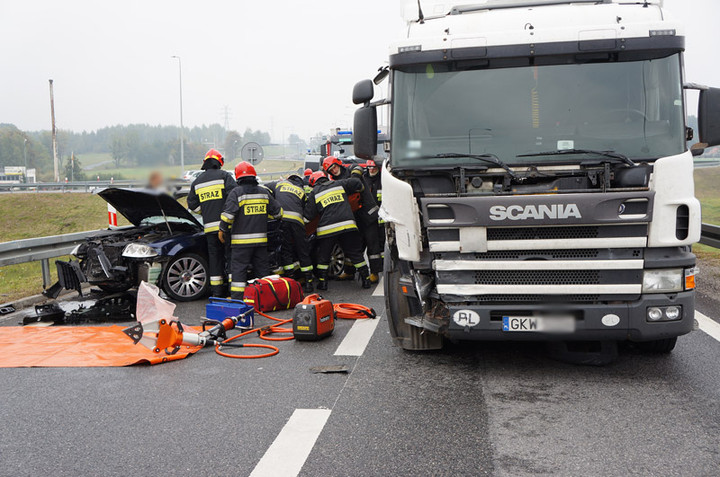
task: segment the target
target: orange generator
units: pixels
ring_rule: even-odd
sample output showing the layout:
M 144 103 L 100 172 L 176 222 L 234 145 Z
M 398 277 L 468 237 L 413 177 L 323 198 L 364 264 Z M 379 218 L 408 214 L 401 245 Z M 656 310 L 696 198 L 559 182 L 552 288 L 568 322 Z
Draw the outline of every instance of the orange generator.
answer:
M 328 300 L 324 299 L 316 294 L 307 296 L 301 303 L 296 305 L 293 320 L 293 334 L 296 339 L 302 341 L 316 341 L 324 338 L 332 334 L 334 330 L 335 317 L 333 304 Z

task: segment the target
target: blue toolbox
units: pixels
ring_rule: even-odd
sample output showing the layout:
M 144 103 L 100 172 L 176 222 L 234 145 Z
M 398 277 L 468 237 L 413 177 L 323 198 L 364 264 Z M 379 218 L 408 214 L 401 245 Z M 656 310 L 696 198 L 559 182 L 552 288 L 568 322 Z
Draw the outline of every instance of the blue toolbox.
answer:
M 238 317 L 244 314 L 238 321 L 236 327 L 242 329 L 252 329 L 254 322 L 254 308 L 248 305 L 243 301 L 223 298 L 211 297 L 206 307 L 206 319 L 221 322 L 229 317 Z

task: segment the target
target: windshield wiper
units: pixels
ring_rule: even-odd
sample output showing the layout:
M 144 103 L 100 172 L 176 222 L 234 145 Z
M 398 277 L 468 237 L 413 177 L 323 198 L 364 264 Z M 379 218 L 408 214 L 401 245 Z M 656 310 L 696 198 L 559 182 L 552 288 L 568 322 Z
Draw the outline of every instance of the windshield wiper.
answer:
M 474 154 L 452 153 L 442 153 L 440 154 L 429 155 L 417 157 L 417 159 L 437 159 L 456 158 L 454 159 L 468 158 L 482 161 L 496 165 L 503 169 L 514 179 L 520 179 L 520 177 L 506 164 L 495 155 L 493 154 Z
M 625 155 L 612 151 L 605 151 L 582 149 L 566 149 L 562 150 L 559 150 L 544 152 L 521 154 L 515 157 L 534 157 L 541 156 L 564 155 L 577 154 L 596 155 L 601 156 L 618 161 L 620 161 L 630 166 L 634 167 L 638 165 Z

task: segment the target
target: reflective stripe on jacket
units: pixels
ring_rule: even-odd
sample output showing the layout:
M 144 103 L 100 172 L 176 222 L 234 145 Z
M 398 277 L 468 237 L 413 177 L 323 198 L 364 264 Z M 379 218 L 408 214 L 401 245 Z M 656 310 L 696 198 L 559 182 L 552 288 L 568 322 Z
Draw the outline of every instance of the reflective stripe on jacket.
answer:
M 318 229 L 316 233 L 319 238 L 358 229 L 347 195 L 363 190 L 362 181 L 356 177 L 332 181 L 323 180 L 316 185 L 306 203 L 304 215 L 307 220 L 311 221 L 319 215 Z
M 221 215 L 220 229 L 225 233 L 230 231 L 231 245 L 237 247 L 252 247 L 267 243 L 267 223 L 269 218 L 279 218 L 282 214 L 282 209 L 279 204 L 272 196 L 268 190 L 249 181 L 240 183 L 232 192 L 225 203 L 225 207 Z
M 195 179 L 191 185 L 190 191 L 187 198 L 188 208 L 195 213 L 201 214 L 203 220 L 205 233 L 218 233 L 220 222 L 220 217 L 224 207 L 226 199 L 237 184 L 230 173 L 221 169 L 208 169 Z

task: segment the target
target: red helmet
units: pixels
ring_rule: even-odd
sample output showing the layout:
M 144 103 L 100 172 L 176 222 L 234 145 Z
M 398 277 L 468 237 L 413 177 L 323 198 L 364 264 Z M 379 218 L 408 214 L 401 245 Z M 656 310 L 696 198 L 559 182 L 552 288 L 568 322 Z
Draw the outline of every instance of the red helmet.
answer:
M 371 167 L 378 167 L 375 161 L 371 160 L 366 160 L 368 161 L 363 164 L 362 163 L 362 167 L 368 168 Z
M 210 149 L 206 154 L 204 160 L 212 159 L 216 159 L 223 167 L 224 163 L 224 159 L 221 153 L 215 149 Z
M 240 162 L 235 168 L 235 175 L 236 179 L 243 177 L 257 177 L 256 171 L 253 165 L 247 162 Z
M 308 182 L 311 187 L 314 187 L 317 181 L 322 178 L 327 178 L 327 177 L 323 171 L 316 171 L 311 174 Z
M 310 168 L 306 168 L 304 172 L 304 176 L 310 176 L 313 172 Z
M 343 167 L 343 165 L 342 161 L 338 158 L 334 156 L 327 156 L 323 161 L 322 166 L 323 170 L 327 172 L 332 165 L 337 165 L 341 167 Z

